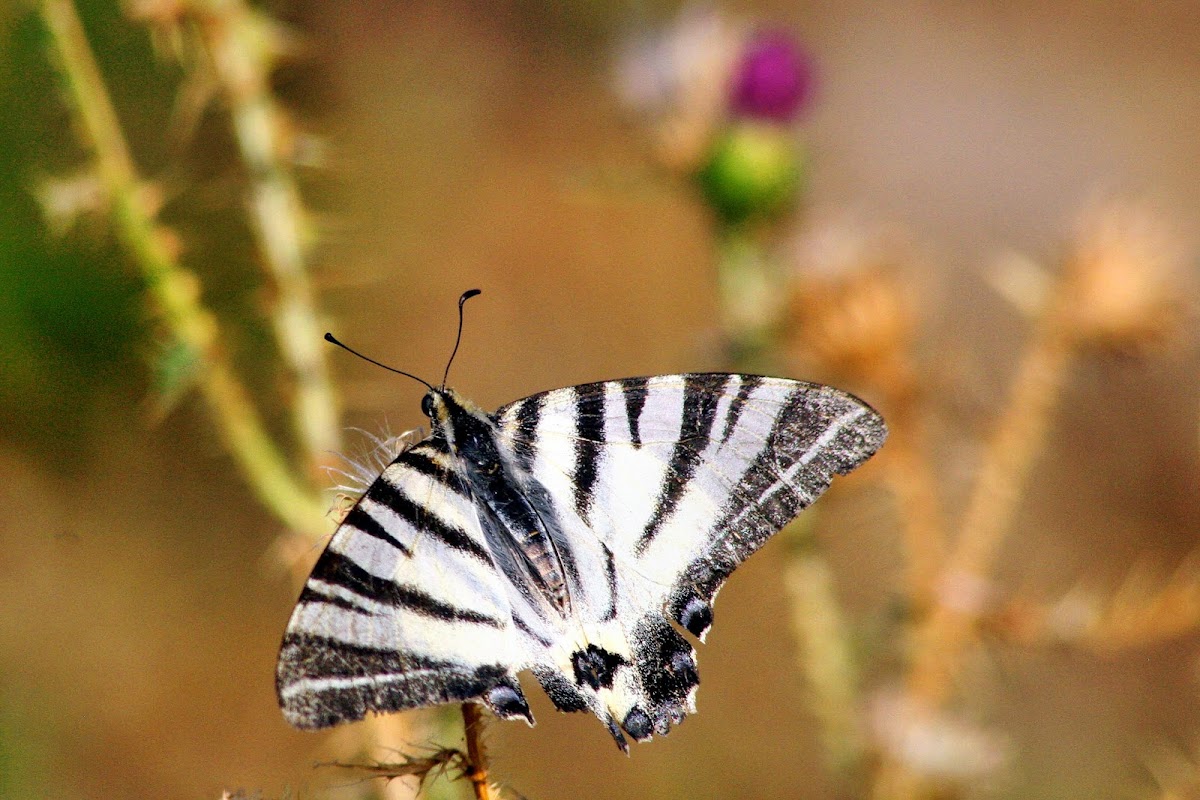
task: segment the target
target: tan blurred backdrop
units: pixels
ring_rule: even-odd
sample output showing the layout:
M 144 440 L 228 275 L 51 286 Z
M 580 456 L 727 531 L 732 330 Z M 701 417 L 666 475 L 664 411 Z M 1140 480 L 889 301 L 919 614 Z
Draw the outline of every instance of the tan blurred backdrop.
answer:
M 324 140 L 324 165 L 305 180 L 321 233 L 315 275 L 330 327 L 365 352 L 434 381 L 453 342 L 455 297 L 477 286 L 451 383 L 485 407 L 574 381 L 719 367 L 712 224 L 685 184 L 655 178 L 636 133 L 623 123 L 608 82 L 612 43 L 628 28 L 670 15 L 658 4 L 279 1 L 270 10 L 293 26 L 300 49 L 278 85 L 302 126 Z M 94 302 L 90 289 L 5 324 L 9 377 L 0 426 L 0 709 L 0 784 L 10 796 L 216 798 L 223 788 L 261 789 L 267 797 L 321 797 L 330 777 L 311 768 L 326 739 L 287 728 L 273 698 L 273 659 L 296 589 L 269 554 L 280 527 L 253 503 L 194 398 L 152 425 L 140 346 L 120 343 L 141 314 L 131 292 L 114 298 L 126 327 L 69 310 Z M 736 3 L 731 12 L 788 26 L 819 59 L 820 96 L 802 131 L 811 160 L 807 205 L 906 226 L 928 254 L 925 349 L 969 386 L 964 396 L 941 399 L 940 464 L 952 503 L 972 466 L 958 439 L 979 434 L 1000 400 L 1026 325 L 982 277 L 1005 252 L 1052 257 L 1079 209 L 1101 190 L 1150 194 L 1190 236 L 1200 227 L 1200 21 L 1194 3 L 762 3 Z M 496 724 L 489 734 L 496 776 L 530 797 L 836 797 L 822 767 L 777 580 L 780 552 L 769 546 L 739 571 L 721 596 L 714 633 L 700 651 L 700 713 L 670 735 L 621 756 L 590 717 L 557 715 L 539 691 L 529 691 L 539 726 Z M 1005 553 L 1000 576 L 1011 585 L 1063 590 L 1084 573 L 1115 581 L 1140 553 L 1165 572 L 1194 548 L 1198 526 L 1196 353 L 1190 350 L 1147 364 L 1089 363 L 1076 374 L 1020 524 L 1022 545 Z M 993 792 L 1015 798 L 1154 796 L 1147 763 L 1160 748 L 1189 748 L 1200 736 L 1195 636 L 1115 657 L 998 647 L 979 668 L 987 678 L 973 710 L 1009 736 L 1017 757 Z M 51 142 L 68 135 L 52 80 L 37 71 L 36 20 L 21 7 L 0 13 L 11 54 L 0 44 L 14 147 L 5 158 L 5 203 L 31 220 L 29 187 L 58 164 Z M 847 497 L 831 497 L 826 537 L 843 596 L 855 614 L 879 613 L 894 581 L 895 540 L 881 508 L 856 509 Z M 99 230 L 60 239 L 10 223 L 0 244 L 13 286 L 36 279 L 50 296 L 66 250 L 95 265 L 88 287 L 122 271 L 120 256 Z M 420 424 L 418 385 L 335 355 L 348 425 L 402 429 Z M 174 184 L 200 195 L 199 209 L 180 213 L 180 232 L 211 232 L 237 200 L 201 148 L 192 171 Z M 113 79 L 154 80 L 120 63 L 146 34 L 96 2 L 86 14 Z M 235 315 L 255 309 L 255 285 L 215 247 L 207 288 L 215 306 Z M 171 159 L 152 134 L 163 110 L 140 110 L 138 85 L 115 91 L 150 171 Z M 73 332 L 44 350 L 21 343 L 46 333 L 66 306 Z M 39 252 L 47 265 L 31 276 L 17 262 Z

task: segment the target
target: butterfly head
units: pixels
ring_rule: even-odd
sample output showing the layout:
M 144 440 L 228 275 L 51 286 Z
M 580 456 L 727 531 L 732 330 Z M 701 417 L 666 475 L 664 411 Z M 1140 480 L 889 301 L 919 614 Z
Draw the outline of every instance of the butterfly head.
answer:
M 421 411 L 429 418 L 436 432 L 446 433 L 447 429 L 452 429 L 456 421 L 466 415 L 470 416 L 483 413 L 473 403 L 460 395 L 452 389 L 444 387 L 430 389 L 422 398 Z
M 447 430 L 452 427 L 453 411 L 454 400 L 451 396 L 451 390 L 434 388 L 426 393 L 421 402 L 421 411 L 430 419 L 434 433 L 445 435 Z
M 422 412 L 430 418 L 433 435 L 446 440 L 454 452 L 465 455 L 464 449 L 470 452 L 478 451 L 494 433 L 494 424 L 488 414 L 475 404 L 452 389 L 440 386 L 427 392 L 422 401 Z M 490 452 L 492 447 L 486 447 Z

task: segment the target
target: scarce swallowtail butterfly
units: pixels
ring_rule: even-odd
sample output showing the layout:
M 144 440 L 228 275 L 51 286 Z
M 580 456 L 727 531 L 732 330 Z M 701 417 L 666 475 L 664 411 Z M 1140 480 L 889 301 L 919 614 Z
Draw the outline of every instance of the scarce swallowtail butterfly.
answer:
M 313 729 L 361 719 L 370 712 L 389 712 L 443 703 L 479 702 L 501 718 L 534 720 L 516 675 L 529 669 L 560 711 L 593 711 L 622 749 L 628 751 L 625 734 L 639 741 L 663 734 L 694 710 L 698 677 L 695 651 L 681 629 L 702 641 L 713 622 L 712 599 L 736 567 L 827 489 L 834 475 L 848 473 L 872 455 L 887 437 L 884 420 L 861 400 L 836 388 L 793 380 L 742 374 L 692 373 L 603 381 L 534 394 L 487 413 L 451 388 L 431 386 L 422 403 L 433 432 L 392 460 L 345 517 L 312 570 L 285 632 L 277 668 L 277 694 L 286 719 L 298 728 Z

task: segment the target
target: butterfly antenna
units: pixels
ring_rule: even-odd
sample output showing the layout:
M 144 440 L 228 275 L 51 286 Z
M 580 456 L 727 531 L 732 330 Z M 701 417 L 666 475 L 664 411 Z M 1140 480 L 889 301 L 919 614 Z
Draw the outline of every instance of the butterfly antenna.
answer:
M 391 372 L 411 378 L 421 383 L 433 391 L 434 387 L 430 384 L 422 379 L 410 373 L 388 366 L 357 351 L 335 338 L 331 333 L 327 332 L 324 336 L 325 340 L 339 347 L 364 360 Z
M 463 293 L 460 297 L 458 302 L 459 322 L 455 345 L 443 375 L 442 388 L 445 388 L 446 382 L 450 368 L 457 353 L 461 340 L 463 325 L 463 307 L 466 301 L 471 298 L 481 294 L 481 290 L 477 289 L 472 289 Z

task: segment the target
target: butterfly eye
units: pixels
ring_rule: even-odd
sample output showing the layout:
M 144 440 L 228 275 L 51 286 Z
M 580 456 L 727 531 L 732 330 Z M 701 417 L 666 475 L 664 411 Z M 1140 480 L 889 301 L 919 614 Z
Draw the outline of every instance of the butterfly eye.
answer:
M 434 406 L 432 393 L 424 395 L 421 405 L 421 412 L 431 419 L 434 419 Z

